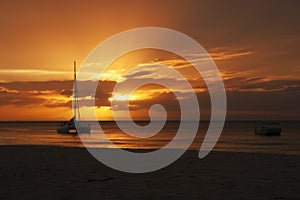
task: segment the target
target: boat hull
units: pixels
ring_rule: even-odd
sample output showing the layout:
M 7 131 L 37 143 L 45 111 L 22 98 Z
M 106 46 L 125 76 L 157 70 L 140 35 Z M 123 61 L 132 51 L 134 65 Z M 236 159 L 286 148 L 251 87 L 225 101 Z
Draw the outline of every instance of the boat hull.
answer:
M 90 134 L 91 130 L 90 126 L 83 126 L 85 127 L 80 127 L 76 128 L 76 132 L 82 134 Z
M 272 128 L 262 127 L 260 128 L 256 128 L 255 131 L 255 135 L 259 135 L 272 136 L 280 136 L 282 131 L 282 129 L 280 128 Z
M 82 125 L 76 125 L 76 127 L 72 127 L 67 125 L 61 126 L 60 125 L 57 129 L 57 133 L 66 134 L 90 134 L 91 130 L 91 128 L 89 124 L 86 124 Z
M 69 133 L 70 129 L 67 127 L 58 127 L 57 129 L 57 133 Z

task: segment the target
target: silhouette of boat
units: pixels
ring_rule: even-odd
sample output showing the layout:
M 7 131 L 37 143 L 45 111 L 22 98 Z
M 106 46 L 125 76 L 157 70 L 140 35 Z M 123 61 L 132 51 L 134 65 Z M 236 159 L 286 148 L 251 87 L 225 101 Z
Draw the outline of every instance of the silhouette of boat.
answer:
M 76 61 L 74 61 L 74 82 L 73 101 L 73 117 L 68 121 L 62 122 L 57 128 L 57 133 L 70 134 L 76 134 L 81 133 L 79 134 L 85 133 L 89 134 L 91 130 L 90 124 L 86 122 L 82 121 L 80 121 L 80 115 L 78 101 L 77 91 L 76 74 Z
M 259 135 L 272 136 L 280 136 L 282 131 L 282 128 L 280 127 L 280 123 L 276 122 L 264 122 L 259 125 L 261 126 L 256 127 L 255 130 L 255 135 Z

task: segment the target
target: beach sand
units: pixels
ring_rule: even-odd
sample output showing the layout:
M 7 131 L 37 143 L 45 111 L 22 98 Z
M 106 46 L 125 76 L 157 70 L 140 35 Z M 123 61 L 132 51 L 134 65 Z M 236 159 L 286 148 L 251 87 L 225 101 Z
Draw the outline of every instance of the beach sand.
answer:
M 96 160 L 83 148 L 58 147 L 50 146 L 0 146 L 0 156 L 1 160 L 0 171 L 0 199 L 108 199 L 233 199 L 300 199 L 300 176 L 299 172 L 300 156 L 245 153 L 219 152 L 212 152 L 205 158 L 200 160 L 197 156 L 198 151 L 188 151 L 179 159 L 168 167 L 155 172 L 143 174 L 132 174 L 120 172 L 109 168 Z

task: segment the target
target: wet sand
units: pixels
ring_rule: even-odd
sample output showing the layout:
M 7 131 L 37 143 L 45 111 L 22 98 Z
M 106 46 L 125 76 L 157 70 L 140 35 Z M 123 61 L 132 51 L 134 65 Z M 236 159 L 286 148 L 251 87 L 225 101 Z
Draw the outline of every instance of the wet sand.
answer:
M 300 156 L 246 153 L 218 152 L 212 152 L 205 158 L 200 160 L 197 156 L 198 151 L 188 151 L 174 163 L 163 169 L 155 172 L 143 174 L 131 174 L 117 171 L 109 168 L 97 161 L 84 148 L 57 147 L 51 146 L 0 146 L 0 156 L 1 160 L 0 171 L 0 199 L 132 199 L 257 199 L 300 199 L 300 175 L 299 170 Z

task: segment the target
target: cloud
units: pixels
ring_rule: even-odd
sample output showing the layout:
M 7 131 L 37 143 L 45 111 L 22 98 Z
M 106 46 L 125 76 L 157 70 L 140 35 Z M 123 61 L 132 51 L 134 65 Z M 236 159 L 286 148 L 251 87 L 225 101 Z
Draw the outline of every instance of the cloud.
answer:
M 209 50 L 209 54 L 212 58 L 214 60 L 221 60 L 232 59 L 236 57 L 246 56 L 255 53 L 248 50 L 238 49 L 226 48 L 224 47 L 222 48 L 218 47 L 220 48 L 211 49 Z
M 262 115 L 268 115 L 267 117 L 278 119 L 282 118 L 289 119 L 295 119 L 300 116 L 299 107 L 298 100 L 300 96 L 300 79 L 295 79 L 292 77 L 285 77 L 281 79 L 283 77 L 250 77 L 245 73 L 224 73 L 224 83 L 227 91 L 228 103 L 228 119 L 256 119 Z M 157 87 L 149 85 L 141 89 L 140 93 L 147 93 L 149 97 L 141 101 L 131 101 L 131 106 L 130 107 L 133 111 L 138 110 L 146 110 L 155 103 L 163 104 L 172 114 L 173 119 L 180 116 L 180 109 L 175 106 L 176 97 L 164 89 L 157 90 Z M 210 113 L 210 98 L 204 81 L 199 80 L 191 82 L 198 98 L 203 118 L 209 119 Z M 191 91 L 185 91 L 183 87 L 182 90 L 177 90 L 176 92 L 183 97 L 188 98 Z M 163 81 L 169 81 L 175 85 L 179 85 L 180 81 L 169 79 Z M 140 83 L 138 79 L 131 81 L 132 85 Z M 117 109 L 121 109 L 124 107 L 120 107 Z
M 274 77 L 274 79 L 258 77 L 250 78 L 244 76 L 236 78 L 235 79 L 234 74 L 230 74 L 231 78 L 227 77 L 227 79 L 223 81 L 225 85 L 227 90 L 244 92 L 242 91 L 253 92 L 274 91 L 283 91 L 292 88 L 298 88 L 300 85 L 300 79 L 280 79 L 280 77 Z
M 72 78 L 73 74 L 73 72 L 69 71 L 47 70 L 35 69 L 0 69 L 0 80 L 2 81 L 9 82 L 18 80 L 25 81 L 32 81 L 33 79 L 37 81 L 46 81 L 53 80 L 53 77 L 58 80 L 67 80 Z
M 289 77 L 282 79 L 279 77 L 249 77 L 244 73 L 223 73 L 225 87 L 227 91 L 228 105 L 228 119 L 252 119 L 265 113 L 274 118 L 278 118 L 282 117 L 295 119 L 295 117 L 300 117 L 298 101 L 300 97 L 300 80 Z M 154 104 L 161 104 L 165 107 L 169 114 L 167 119 L 178 119 L 180 116 L 180 108 L 177 100 L 175 94 L 182 98 L 189 99 L 192 92 L 196 92 L 197 97 L 200 103 L 201 116 L 208 119 L 210 115 L 210 98 L 204 80 L 195 80 L 190 82 L 195 91 L 190 91 L 182 85 L 182 80 L 175 80 L 168 77 L 159 77 L 151 78 L 151 69 L 142 74 L 150 81 L 164 81 L 177 86 L 173 91 L 167 88 L 153 84 L 146 85 L 140 88 L 135 94 L 142 98 L 133 98 L 130 102 L 130 108 L 133 113 L 141 119 L 148 116 L 148 109 Z M 50 81 L 38 82 L 34 82 L 0 82 L 0 106 L 13 106 L 17 107 L 28 106 L 53 108 L 60 107 L 72 107 L 72 93 L 73 81 Z M 111 81 L 99 81 L 95 96 L 95 100 L 89 92 L 84 93 L 80 98 L 80 106 L 87 105 L 95 102 L 96 107 L 109 107 L 111 103 L 109 99 L 117 82 Z M 128 80 L 133 85 L 140 83 L 139 75 L 141 75 L 141 71 L 137 71 L 127 76 L 127 79 L 118 84 L 127 84 Z M 88 88 L 92 82 L 86 81 L 84 85 Z M 117 109 L 122 110 L 122 101 Z
M 14 105 L 15 106 L 23 106 L 40 104 L 44 102 L 46 101 L 42 98 L 37 97 L 28 93 L 20 92 L 14 92 L 4 91 L 0 91 L 0 106 Z
M 37 106 L 56 107 L 71 107 L 72 105 L 73 85 L 73 81 L 46 81 L 40 82 L 36 81 L 22 82 L 19 81 L 15 82 L 0 82 L 0 106 L 14 105 L 16 106 L 33 105 Z M 108 100 L 107 98 L 111 96 L 111 92 L 116 82 L 110 81 L 99 81 L 97 89 L 95 101 L 97 106 L 108 105 Z M 88 101 L 85 98 L 93 94 L 83 92 L 81 103 L 84 105 L 84 101 Z M 85 82 L 84 86 L 89 87 L 92 82 Z
M 66 80 L 67 81 L 24 81 L 4 82 L 0 82 L 0 87 L 2 87 L 6 88 L 10 90 L 22 91 L 26 92 L 33 91 L 46 91 L 61 92 L 66 89 L 70 89 L 69 90 L 73 87 L 73 81 L 69 80 L 70 81 Z

